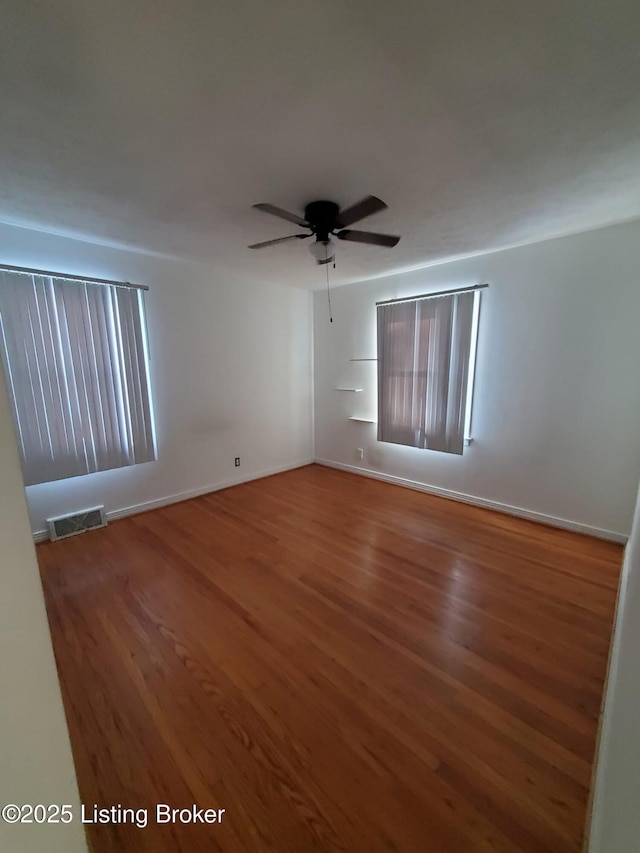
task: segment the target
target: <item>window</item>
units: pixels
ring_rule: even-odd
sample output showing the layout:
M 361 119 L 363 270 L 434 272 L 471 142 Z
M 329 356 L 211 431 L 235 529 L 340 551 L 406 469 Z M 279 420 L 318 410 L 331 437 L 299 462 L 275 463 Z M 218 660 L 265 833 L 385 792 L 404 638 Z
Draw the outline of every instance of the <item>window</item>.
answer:
M 378 304 L 378 440 L 388 442 L 458 454 L 463 452 L 465 432 L 469 428 L 473 372 L 480 292 L 476 290 Z
M 43 274 L 0 271 L 0 350 L 11 396 L 25 483 L 31 485 L 154 460 L 156 456 L 149 385 L 143 291 L 138 288 L 102 284 Z

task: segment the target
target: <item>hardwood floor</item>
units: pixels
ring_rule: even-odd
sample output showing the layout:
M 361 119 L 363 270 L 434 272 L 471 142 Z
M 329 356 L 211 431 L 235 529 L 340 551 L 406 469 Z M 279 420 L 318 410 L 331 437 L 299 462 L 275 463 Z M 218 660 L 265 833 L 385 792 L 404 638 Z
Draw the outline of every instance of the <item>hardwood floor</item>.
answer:
M 580 849 L 621 557 L 619 546 L 317 466 L 310 466 L 112 523 L 107 528 L 37 548 L 83 802 L 88 807 L 150 808 L 149 825 L 87 825 L 93 851 L 291 851 L 386 851 L 563 853 Z M 217 825 L 155 825 L 155 803 L 226 809 Z

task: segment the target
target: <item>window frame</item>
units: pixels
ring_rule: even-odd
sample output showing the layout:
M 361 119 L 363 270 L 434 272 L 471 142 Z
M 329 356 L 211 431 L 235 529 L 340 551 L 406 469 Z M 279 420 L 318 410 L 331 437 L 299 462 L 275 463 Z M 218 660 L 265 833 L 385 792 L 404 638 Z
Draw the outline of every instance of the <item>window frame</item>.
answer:
M 31 486 L 158 460 L 150 362 L 150 349 L 144 293 L 146 286 L 4 265 L 0 267 L 0 362 L 4 368 L 26 486 Z
M 467 287 L 377 302 L 378 425 L 378 441 L 460 455 L 473 441 L 472 431 L 479 332 L 481 292 L 488 284 Z M 407 304 L 415 305 L 415 317 L 409 316 L 397 320 L 379 309 L 398 307 Z M 394 378 L 409 386 L 403 394 L 393 387 Z M 449 303 L 439 311 L 434 300 L 449 297 Z M 403 369 L 398 371 L 394 365 L 396 359 L 405 360 Z M 459 296 L 473 294 L 472 302 L 460 302 Z M 392 329 L 398 321 L 398 339 L 394 340 Z M 432 300 L 435 306 L 424 309 L 423 304 Z M 424 328 L 425 318 L 428 322 L 426 334 Z M 413 333 L 410 325 L 415 322 Z M 462 406 L 464 417 L 460 417 Z

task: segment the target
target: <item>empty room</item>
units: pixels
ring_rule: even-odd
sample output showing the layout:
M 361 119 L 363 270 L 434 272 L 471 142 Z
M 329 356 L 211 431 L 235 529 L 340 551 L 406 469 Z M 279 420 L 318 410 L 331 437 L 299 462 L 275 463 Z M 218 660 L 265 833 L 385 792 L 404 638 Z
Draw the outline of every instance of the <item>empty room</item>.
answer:
M 640 685 L 638 673 L 640 586 L 640 124 L 640 6 L 630 0 L 439 2 L 130 0 L 126 3 L 5 1 L 0 30 L 0 850 L 9 853 L 339 852 L 348 853 L 636 853 L 640 848 Z

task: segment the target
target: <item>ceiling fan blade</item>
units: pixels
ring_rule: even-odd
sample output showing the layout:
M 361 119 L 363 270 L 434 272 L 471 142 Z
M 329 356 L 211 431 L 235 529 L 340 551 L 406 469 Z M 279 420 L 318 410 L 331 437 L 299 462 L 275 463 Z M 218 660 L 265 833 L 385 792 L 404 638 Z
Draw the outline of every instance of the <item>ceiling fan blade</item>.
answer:
M 336 227 L 345 227 L 386 208 L 386 204 L 378 198 L 374 196 L 368 196 L 350 207 L 342 211 L 338 214 Z
M 254 204 L 253 207 L 304 227 L 309 227 L 309 223 L 301 217 L 278 207 L 267 203 Z
M 382 234 L 367 231 L 351 230 L 340 230 L 336 235 L 340 239 L 349 241 L 388 247 L 392 247 L 396 246 L 401 237 L 392 235 Z
M 302 233 L 274 239 L 261 242 L 247 246 L 251 249 L 257 249 L 262 248 L 281 243 L 295 239 L 301 239 L 306 238 L 312 236 L 311 234 L 306 234 Z

